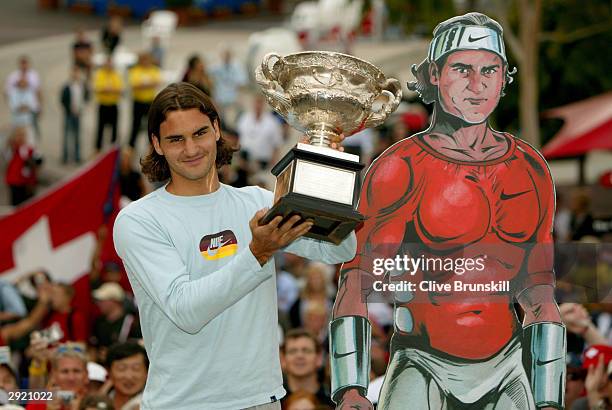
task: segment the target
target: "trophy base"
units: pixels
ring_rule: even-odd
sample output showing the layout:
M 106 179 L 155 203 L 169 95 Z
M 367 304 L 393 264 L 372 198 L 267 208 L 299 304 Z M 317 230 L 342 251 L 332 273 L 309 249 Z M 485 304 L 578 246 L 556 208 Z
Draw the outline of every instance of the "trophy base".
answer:
M 294 193 L 289 193 L 276 202 L 275 204 L 262 219 L 261 223 L 265 224 L 269 222 L 274 218 L 278 216 L 283 216 L 283 221 L 281 224 L 294 215 L 298 214 L 304 219 L 312 219 L 314 223 L 310 231 L 303 236 L 315 239 L 333 243 L 337 245 L 351 233 L 364 219 L 362 215 L 349 206 Z

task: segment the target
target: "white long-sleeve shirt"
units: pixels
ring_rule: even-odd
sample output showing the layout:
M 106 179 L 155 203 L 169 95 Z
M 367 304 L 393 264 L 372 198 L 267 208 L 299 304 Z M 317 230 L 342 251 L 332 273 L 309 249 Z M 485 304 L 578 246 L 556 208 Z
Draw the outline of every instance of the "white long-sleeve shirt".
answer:
M 142 410 L 159 409 L 238 409 L 266 403 L 284 396 L 278 352 L 277 307 L 274 261 L 270 260 L 262 268 L 249 250 L 251 235 L 248 223 L 257 210 L 272 204 L 272 193 L 257 187 L 235 188 L 223 184 L 216 192 L 200 196 L 174 196 L 163 187 L 124 208 L 115 222 L 114 237 L 116 250 L 123 260 L 138 304 L 145 346 L 151 363 L 142 403 Z M 354 232 L 339 246 L 304 238 L 295 241 L 285 251 L 329 263 L 339 263 L 353 258 L 356 247 Z

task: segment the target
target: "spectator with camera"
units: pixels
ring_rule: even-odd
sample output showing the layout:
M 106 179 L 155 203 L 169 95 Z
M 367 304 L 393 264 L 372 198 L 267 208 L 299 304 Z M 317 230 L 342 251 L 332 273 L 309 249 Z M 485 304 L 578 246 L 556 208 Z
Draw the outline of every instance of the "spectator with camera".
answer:
M 47 339 L 36 333 L 32 336 L 31 351 L 33 358 L 29 368 L 29 389 L 46 389 L 54 392 L 53 400 L 48 402 L 27 404 L 26 410 L 77 410 L 81 399 L 87 394 L 89 382 L 87 368 L 87 359 L 85 353 L 85 346 L 79 343 L 67 343 L 61 344 L 56 348 L 49 349 Z M 47 365 L 50 361 L 50 372 L 47 378 Z
M 62 283 L 55 283 L 51 285 L 51 308 L 52 310 L 42 325 L 47 329 L 55 324 L 61 328 L 62 333 L 61 342 L 72 341 L 85 342 L 88 340 L 89 332 L 87 318 L 85 314 L 73 306 L 73 300 L 75 292 L 71 285 Z

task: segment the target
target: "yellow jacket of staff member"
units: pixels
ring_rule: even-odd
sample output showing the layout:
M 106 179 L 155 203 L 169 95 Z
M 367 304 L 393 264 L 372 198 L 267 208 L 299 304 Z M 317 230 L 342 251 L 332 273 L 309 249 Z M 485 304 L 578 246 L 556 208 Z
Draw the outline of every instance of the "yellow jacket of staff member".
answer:
M 113 105 L 118 104 L 124 87 L 122 79 L 119 73 L 113 69 L 109 69 L 104 67 L 96 71 L 93 82 L 96 101 L 102 105 Z
M 161 71 L 157 66 L 153 65 L 146 66 L 140 65 L 135 65 L 129 72 L 129 83 L 132 88 L 133 99 L 138 102 L 143 103 L 151 103 L 154 99 L 156 94 L 157 88 L 161 82 Z

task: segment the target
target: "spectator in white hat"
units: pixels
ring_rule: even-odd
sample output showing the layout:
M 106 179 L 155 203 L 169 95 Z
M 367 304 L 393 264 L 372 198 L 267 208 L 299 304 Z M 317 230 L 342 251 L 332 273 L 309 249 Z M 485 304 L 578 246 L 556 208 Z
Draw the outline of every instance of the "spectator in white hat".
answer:
M 89 361 L 87 364 L 87 369 L 89 381 L 88 390 L 90 394 L 97 393 L 107 380 L 107 376 L 108 372 L 103 366 L 95 362 Z
M 94 324 L 93 337 L 92 344 L 100 348 L 106 348 L 117 342 L 124 342 L 131 338 L 141 338 L 140 326 L 136 315 L 126 312 L 125 305 L 126 294 L 119 284 L 113 282 L 109 282 L 104 284 L 93 292 L 93 296 L 102 315 L 97 318 Z

